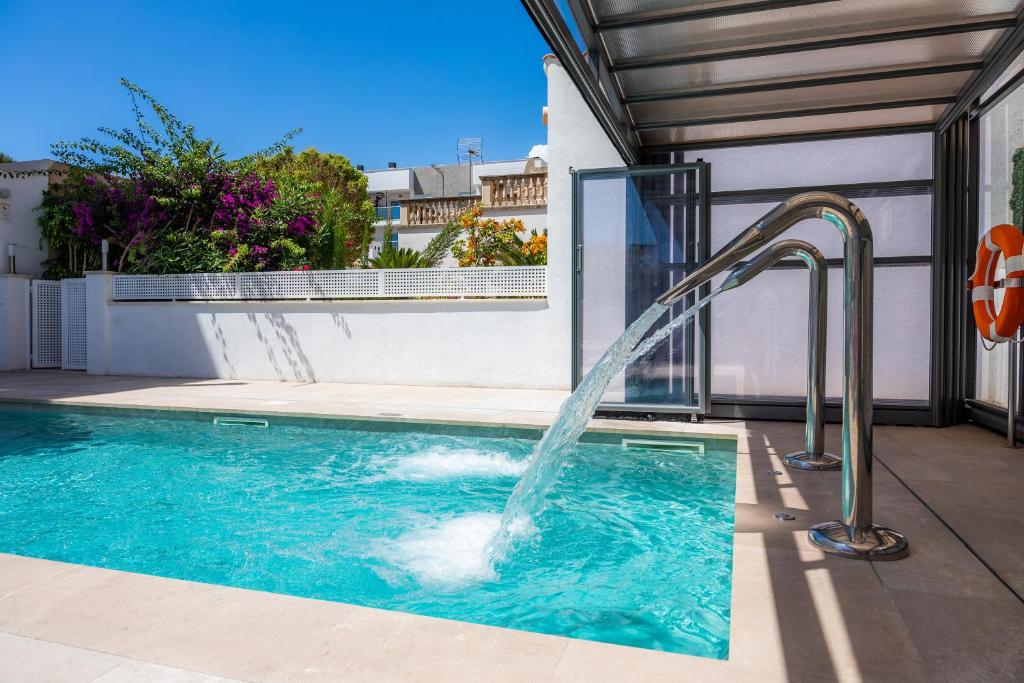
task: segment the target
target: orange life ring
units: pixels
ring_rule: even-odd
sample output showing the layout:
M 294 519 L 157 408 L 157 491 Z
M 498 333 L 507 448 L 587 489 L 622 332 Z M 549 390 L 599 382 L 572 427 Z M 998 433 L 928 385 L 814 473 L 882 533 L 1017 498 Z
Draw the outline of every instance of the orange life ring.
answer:
M 1024 234 L 1013 225 L 1003 224 L 994 227 L 987 232 L 978 246 L 976 268 L 967 285 L 972 294 L 972 303 L 976 325 L 981 335 L 992 342 L 1003 342 L 1015 336 L 1024 321 Z M 995 284 L 995 273 L 1000 254 L 1004 257 L 1006 275 L 1003 282 L 1004 295 L 1001 309 L 996 313 L 994 300 Z

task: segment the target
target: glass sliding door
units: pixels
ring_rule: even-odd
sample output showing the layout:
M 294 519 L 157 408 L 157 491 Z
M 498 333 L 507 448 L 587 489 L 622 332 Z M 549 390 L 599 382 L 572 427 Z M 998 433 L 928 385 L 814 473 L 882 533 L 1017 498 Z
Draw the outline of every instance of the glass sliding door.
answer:
M 576 383 L 596 362 L 612 342 L 662 294 L 688 274 L 697 263 L 708 256 L 709 165 L 704 163 L 576 171 L 574 184 L 575 288 L 574 312 L 575 322 L 574 366 Z M 669 339 L 614 380 L 603 398 L 602 408 L 624 410 L 706 413 L 707 311 L 678 329 Z M 696 294 L 677 304 L 653 328 L 658 329 L 696 300 Z

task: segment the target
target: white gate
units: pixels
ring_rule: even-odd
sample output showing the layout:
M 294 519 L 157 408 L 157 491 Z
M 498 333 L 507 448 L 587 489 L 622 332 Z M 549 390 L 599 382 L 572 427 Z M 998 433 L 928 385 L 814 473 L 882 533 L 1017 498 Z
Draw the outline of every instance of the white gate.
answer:
M 66 370 L 87 370 L 86 298 L 86 281 L 83 277 L 76 279 L 65 279 L 61 281 L 61 353 L 62 368 Z
M 31 338 L 31 368 L 61 368 L 62 347 L 61 340 L 61 286 L 59 281 L 33 280 L 31 288 L 32 331 Z

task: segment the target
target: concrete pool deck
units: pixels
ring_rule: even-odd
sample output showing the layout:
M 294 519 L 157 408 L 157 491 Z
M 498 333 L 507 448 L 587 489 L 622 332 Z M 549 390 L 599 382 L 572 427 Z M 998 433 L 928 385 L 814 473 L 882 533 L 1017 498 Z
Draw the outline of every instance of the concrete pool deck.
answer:
M 738 454 L 730 658 L 718 661 L 305 599 L 0 554 L 0 680 L 7 681 L 291 680 L 693 681 L 1010 681 L 1024 678 L 1024 606 L 1011 589 L 1024 593 L 1024 452 L 1005 449 L 999 436 L 967 425 L 946 429 L 876 428 L 875 518 L 909 536 L 912 556 L 896 563 L 873 563 L 836 559 L 809 548 L 804 538 L 808 525 L 839 516 L 839 474 L 797 472 L 781 467 L 781 457 L 802 442 L 802 424 L 725 422 L 697 424 L 597 421 L 596 428 L 630 432 L 678 432 L 736 436 Z M 110 377 L 37 371 L 0 375 L 0 400 L 73 404 L 535 426 L 549 424 L 565 392 Z M 829 449 L 838 453 L 839 426 L 828 426 Z M 796 520 L 779 523 L 771 515 L 784 510 Z

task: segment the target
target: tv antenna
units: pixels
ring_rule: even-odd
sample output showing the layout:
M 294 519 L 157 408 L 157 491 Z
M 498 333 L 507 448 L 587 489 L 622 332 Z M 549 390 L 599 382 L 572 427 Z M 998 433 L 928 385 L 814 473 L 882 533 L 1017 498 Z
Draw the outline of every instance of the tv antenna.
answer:
M 472 167 L 475 159 L 479 163 L 483 162 L 482 141 L 482 137 L 465 137 L 458 140 L 457 149 L 457 157 L 459 164 L 468 163 L 469 167 L 469 190 L 471 195 L 473 190 Z

